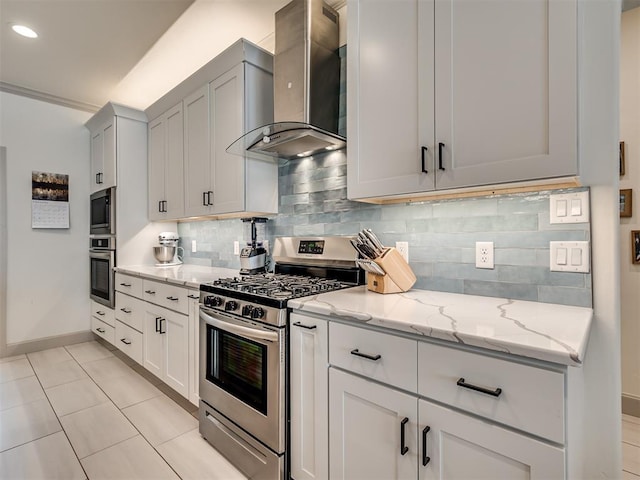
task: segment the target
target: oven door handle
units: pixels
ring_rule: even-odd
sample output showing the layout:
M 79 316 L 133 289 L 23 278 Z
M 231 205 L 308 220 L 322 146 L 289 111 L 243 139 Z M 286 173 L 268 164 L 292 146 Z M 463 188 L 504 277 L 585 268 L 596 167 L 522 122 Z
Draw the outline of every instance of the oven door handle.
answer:
M 207 323 L 222 330 L 223 330 L 253 339 L 274 342 L 278 342 L 278 333 L 261 329 L 255 329 L 234 324 L 211 316 L 200 310 L 200 318 Z

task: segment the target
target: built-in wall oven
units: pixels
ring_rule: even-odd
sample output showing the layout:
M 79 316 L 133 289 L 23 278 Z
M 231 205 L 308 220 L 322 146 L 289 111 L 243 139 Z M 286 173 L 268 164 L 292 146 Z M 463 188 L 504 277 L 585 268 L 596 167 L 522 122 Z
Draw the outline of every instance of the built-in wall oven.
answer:
M 116 257 L 115 244 L 115 237 L 108 235 L 92 235 L 90 238 L 90 248 L 89 252 L 90 262 L 90 296 L 93 300 L 111 308 L 115 307 L 114 270 Z
M 355 265 L 356 253 L 347 237 L 283 237 L 275 239 L 273 257 L 276 262 L 275 273 L 242 276 L 221 279 L 200 286 L 200 433 L 251 480 L 288 479 L 288 340 L 289 322 L 287 300 L 353 286 L 364 282 L 363 272 Z
M 95 235 L 116 235 L 115 196 L 115 187 L 111 187 L 94 193 L 90 197 L 90 234 Z

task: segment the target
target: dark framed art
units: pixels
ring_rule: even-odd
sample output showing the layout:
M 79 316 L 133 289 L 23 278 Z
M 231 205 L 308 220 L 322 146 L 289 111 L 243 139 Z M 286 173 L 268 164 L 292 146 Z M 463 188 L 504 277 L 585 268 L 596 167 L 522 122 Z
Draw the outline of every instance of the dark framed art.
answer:
M 631 242 L 632 264 L 640 264 L 640 230 L 631 230 Z
M 620 142 L 619 143 L 619 175 L 622 176 L 625 174 L 625 145 L 623 141 L 622 141 Z
M 632 189 L 620 189 L 620 217 L 632 217 Z

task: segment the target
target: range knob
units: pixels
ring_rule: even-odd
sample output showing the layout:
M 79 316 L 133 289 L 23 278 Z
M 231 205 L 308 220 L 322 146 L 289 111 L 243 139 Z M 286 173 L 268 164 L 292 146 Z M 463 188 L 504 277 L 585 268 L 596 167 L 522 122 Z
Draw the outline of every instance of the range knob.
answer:
M 251 305 L 244 305 L 242 308 L 242 315 L 245 316 L 252 316 L 252 311 L 253 313 L 254 307 Z
M 204 298 L 204 303 L 206 306 L 215 307 L 219 307 L 223 305 L 224 301 L 221 297 L 213 296 L 208 296 Z
M 260 319 L 264 317 L 265 313 L 264 309 L 260 307 L 256 307 L 252 309 L 251 314 L 251 318 L 256 319 Z
M 238 308 L 238 304 L 236 301 L 230 300 L 226 302 L 224 307 L 225 311 L 233 311 L 237 309 Z

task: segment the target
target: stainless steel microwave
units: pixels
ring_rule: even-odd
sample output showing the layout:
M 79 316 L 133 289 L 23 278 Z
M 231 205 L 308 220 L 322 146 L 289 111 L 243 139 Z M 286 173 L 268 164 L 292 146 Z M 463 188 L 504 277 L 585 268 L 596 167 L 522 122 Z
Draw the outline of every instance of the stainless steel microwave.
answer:
M 116 231 L 115 216 L 115 187 L 113 187 L 96 192 L 90 196 L 90 234 L 95 235 L 115 235 Z

